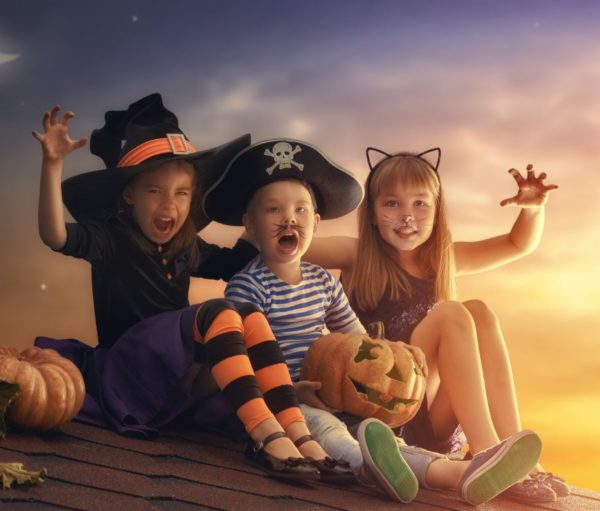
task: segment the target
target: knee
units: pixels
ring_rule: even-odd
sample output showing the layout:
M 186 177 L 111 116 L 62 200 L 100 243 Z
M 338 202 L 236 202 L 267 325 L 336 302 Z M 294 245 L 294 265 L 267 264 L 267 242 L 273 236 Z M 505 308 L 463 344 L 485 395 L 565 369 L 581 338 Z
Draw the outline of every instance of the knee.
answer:
M 442 322 L 442 327 L 447 328 L 474 329 L 474 323 L 473 318 L 466 306 L 459 302 L 455 301 L 446 301 L 448 302 L 443 302 L 437 305 L 435 309 Z
M 326 411 L 303 404 L 300 404 L 300 408 L 305 418 L 307 424 L 311 432 L 316 435 L 320 435 L 342 433 L 342 434 L 347 433 L 347 427 L 342 421 L 332 414 Z
M 492 309 L 484 302 L 480 300 L 470 300 L 463 303 L 464 306 L 472 316 L 474 321 L 477 326 L 496 326 L 498 323 L 498 318 Z
M 260 308 L 255 304 L 251 302 L 243 302 L 241 303 L 236 303 L 235 306 L 236 309 L 239 313 L 242 319 L 255 312 L 262 312 Z
M 211 299 L 206 301 L 201 304 L 201 311 L 216 311 L 217 313 L 223 310 L 230 309 L 234 309 L 230 302 L 223 298 L 217 298 Z
M 229 311 L 234 314 L 239 318 L 238 312 L 235 309 L 226 299 L 212 299 L 203 303 L 199 308 L 196 317 L 196 326 L 201 337 L 204 337 L 218 315 L 225 311 Z M 241 319 L 237 320 L 241 323 Z

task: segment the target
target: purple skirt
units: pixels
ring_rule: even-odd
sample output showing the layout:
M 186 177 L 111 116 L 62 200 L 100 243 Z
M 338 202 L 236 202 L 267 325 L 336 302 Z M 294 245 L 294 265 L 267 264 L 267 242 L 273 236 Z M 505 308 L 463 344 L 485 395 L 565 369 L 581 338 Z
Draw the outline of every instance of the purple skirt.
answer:
M 74 339 L 56 339 L 41 337 L 35 339 L 34 345 L 41 348 L 52 348 L 75 363 L 82 372 L 86 386 L 86 399 L 76 419 L 92 424 L 111 427 L 120 433 L 154 439 L 159 434 L 159 430 L 187 412 L 199 424 L 216 423 L 234 415 L 234 411 L 221 393 L 217 393 L 199 403 L 192 400 L 192 366 L 194 362 L 197 344 L 193 339 L 193 324 L 197 305 L 180 310 L 162 313 L 148 318 L 133 326 L 120 337 L 110 349 L 90 346 Z

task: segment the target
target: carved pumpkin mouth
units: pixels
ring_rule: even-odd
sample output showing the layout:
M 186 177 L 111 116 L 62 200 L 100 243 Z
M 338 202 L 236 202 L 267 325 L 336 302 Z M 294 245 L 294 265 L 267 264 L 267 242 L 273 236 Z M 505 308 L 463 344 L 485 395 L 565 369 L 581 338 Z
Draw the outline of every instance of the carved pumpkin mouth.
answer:
M 358 394 L 369 402 L 382 407 L 392 412 L 396 411 L 397 405 L 401 404 L 407 406 L 417 403 L 419 399 L 408 399 L 393 397 L 385 398 L 388 396 L 383 396 L 382 393 L 365 385 L 365 384 L 359 382 L 348 376 Z

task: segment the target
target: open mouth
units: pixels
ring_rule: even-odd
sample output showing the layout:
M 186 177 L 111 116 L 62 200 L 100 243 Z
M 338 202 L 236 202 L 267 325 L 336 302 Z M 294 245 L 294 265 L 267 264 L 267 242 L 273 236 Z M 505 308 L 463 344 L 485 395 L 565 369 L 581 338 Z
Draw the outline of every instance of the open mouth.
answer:
M 415 227 L 411 226 L 404 226 L 402 227 L 396 227 L 393 229 L 396 234 L 401 235 L 408 236 L 414 234 L 416 234 L 418 231 Z
M 175 224 L 175 219 L 170 217 L 163 216 L 159 216 L 154 219 L 153 224 L 156 230 L 162 234 L 166 234 L 171 231 Z
M 295 251 L 298 246 L 298 234 L 294 231 L 289 231 L 281 234 L 278 238 L 277 242 L 280 249 L 287 253 L 291 253 L 291 252 Z
M 418 399 L 408 399 L 398 398 L 386 395 L 363 384 L 349 377 L 354 387 L 359 394 L 363 395 L 366 400 L 371 403 L 382 407 L 392 412 L 396 411 L 399 404 L 407 406 L 417 403 Z

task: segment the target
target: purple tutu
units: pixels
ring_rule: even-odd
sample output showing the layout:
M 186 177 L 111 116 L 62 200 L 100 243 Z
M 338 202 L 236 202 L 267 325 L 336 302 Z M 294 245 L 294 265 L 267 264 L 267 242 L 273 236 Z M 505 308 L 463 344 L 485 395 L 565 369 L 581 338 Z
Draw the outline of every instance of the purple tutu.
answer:
M 75 363 L 82 372 L 86 386 L 86 397 L 83 407 L 76 418 L 84 422 L 116 429 L 119 433 L 155 439 L 161 429 L 188 411 L 196 421 L 205 424 L 215 423 L 234 415 L 234 411 L 220 392 L 199 403 L 192 401 L 192 365 L 195 361 L 197 344 L 193 339 L 193 324 L 197 305 L 180 310 L 163 313 L 147 318 L 127 330 L 110 349 L 90 346 L 74 339 L 53 339 L 45 337 L 37 337 L 34 344 L 41 348 L 52 348 Z

